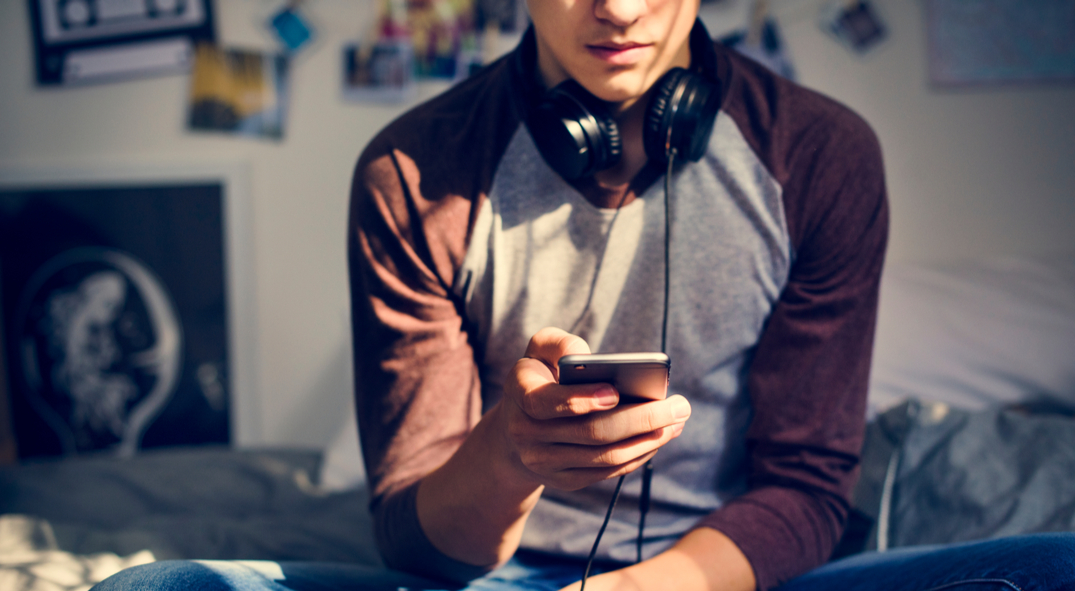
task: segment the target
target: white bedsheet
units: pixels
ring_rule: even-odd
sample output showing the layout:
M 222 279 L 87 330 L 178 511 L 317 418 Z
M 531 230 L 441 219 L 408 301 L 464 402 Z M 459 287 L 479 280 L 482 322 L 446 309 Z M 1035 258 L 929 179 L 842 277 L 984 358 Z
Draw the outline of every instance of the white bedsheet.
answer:
M 105 552 L 86 555 L 77 555 L 59 549 L 50 525 L 43 519 L 17 514 L 0 515 L 0 589 L 7 591 L 84 591 L 108 577 L 126 568 L 156 561 L 151 551 L 144 550 L 125 556 Z

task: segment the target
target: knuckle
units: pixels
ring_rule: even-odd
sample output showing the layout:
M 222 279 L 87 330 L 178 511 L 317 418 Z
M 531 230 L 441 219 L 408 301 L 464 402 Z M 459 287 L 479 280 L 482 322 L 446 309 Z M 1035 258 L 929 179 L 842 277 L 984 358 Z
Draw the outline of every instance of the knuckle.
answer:
M 605 435 L 605 430 L 602 422 L 590 420 L 583 423 L 581 436 L 585 443 L 594 444 L 602 442 Z
M 589 401 L 583 398 L 574 396 L 568 398 L 561 407 L 562 410 L 572 415 L 581 415 L 586 414 L 591 410 Z
M 519 400 L 519 409 L 528 417 L 536 417 L 538 410 L 533 396 L 529 393 L 524 393 Z
M 616 466 L 623 463 L 620 457 L 621 453 L 616 450 L 604 450 L 594 458 L 594 464 L 601 467 Z
M 533 448 L 528 448 L 520 451 L 520 460 L 527 469 L 537 474 L 543 474 L 548 466 L 547 458 L 543 453 Z
M 586 347 L 585 340 L 575 334 L 565 333 L 560 337 L 559 344 L 563 351 L 570 351 L 575 350 L 581 347 Z
M 645 432 L 652 432 L 665 426 L 663 420 L 658 415 L 656 409 L 647 409 L 642 418 L 642 427 Z
M 519 417 L 509 423 L 509 434 L 513 440 L 517 442 L 517 444 L 532 445 L 536 438 L 536 430 L 531 420 L 525 417 Z

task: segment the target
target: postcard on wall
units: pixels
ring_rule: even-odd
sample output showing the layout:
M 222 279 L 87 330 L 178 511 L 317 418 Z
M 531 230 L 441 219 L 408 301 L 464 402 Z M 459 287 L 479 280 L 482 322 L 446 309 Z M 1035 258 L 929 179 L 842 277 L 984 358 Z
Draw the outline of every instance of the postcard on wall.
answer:
M 861 55 L 868 53 L 882 43 L 888 36 L 887 28 L 874 3 L 869 0 L 831 0 L 823 6 L 820 17 L 820 26 L 824 31 L 854 53 Z
M 196 47 L 194 64 L 191 77 L 188 125 L 191 130 L 215 131 L 259 137 L 281 139 L 284 134 L 288 97 L 289 59 L 282 55 L 221 48 L 207 44 Z
M 133 2 L 129 0 L 27 0 L 34 40 L 37 84 L 49 86 L 88 83 L 189 71 L 195 43 L 215 41 L 212 6 L 210 0 L 161 0 Z
M 271 31 L 287 52 L 293 54 L 311 45 L 316 37 L 316 30 L 311 21 L 295 3 L 287 3 L 267 19 L 266 25 Z
M 1075 0 L 1028 1 L 1024 0 L 927 0 L 927 27 L 930 81 L 941 86 L 977 84 L 1075 81 Z

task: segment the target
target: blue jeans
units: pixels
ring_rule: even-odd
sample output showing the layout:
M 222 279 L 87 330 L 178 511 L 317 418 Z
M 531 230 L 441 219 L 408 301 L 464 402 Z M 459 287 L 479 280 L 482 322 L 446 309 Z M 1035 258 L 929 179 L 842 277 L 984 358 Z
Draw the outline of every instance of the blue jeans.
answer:
M 864 553 L 830 563 L 784 584 L 779 591 L 931 591 L 935 590 L 970 591 L 1075 591 L 1075 533 L 1029 535 L 953 545 L 898 548 L 884 553 Z M 352 565 L 309 563 L 279 563 L 264 561 L 165 561 L 127 569 L 96 586 L 92 591 L 134 591 L 196 589 L 208 591 L 316 591 L 424 589 L 446 589 L 444 585 L 381 569 Z M 471 583 L 464 591 L 555 591 L 579 579 L 584 565 L 576 560 L 520 552 L 508 564 Z M 596 573 L 615 567 L 602 564 Z

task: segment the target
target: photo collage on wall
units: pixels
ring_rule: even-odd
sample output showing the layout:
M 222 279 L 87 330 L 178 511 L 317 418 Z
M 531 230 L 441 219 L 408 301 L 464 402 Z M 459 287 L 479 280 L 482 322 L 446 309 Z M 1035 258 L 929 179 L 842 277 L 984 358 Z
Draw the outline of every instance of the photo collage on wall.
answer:
M 210 0 L 27 0 L 35 44 L 36 82 L 41 86 L 65 87 L 113 82 L 149 76 L 191 74 L 186 121 L 189 130 L 216 132 L 279 140 L 285 135 L 290 56 L 312 43 L 316 32 L 302 16 L 295 0 L 284 2 L 264 19 L 263 27 L 279 41 L 280 51 L 254 51 L 225 48 L 218 45 L 214 17 L 214 3 Z
M 410 100 L 416 95 L 416 82 L 423 80 L 462 80 L 484 65 L 483 45 L 489 36 L 519 31 L 526 25 L 525 4 L 515 0 L 378 0 L 378 14 L 371 32 L 366 37 L 371 40 L 345 46 L 343 50 L 343 71 L 344 94 L 349 100 L 395 102 Z

